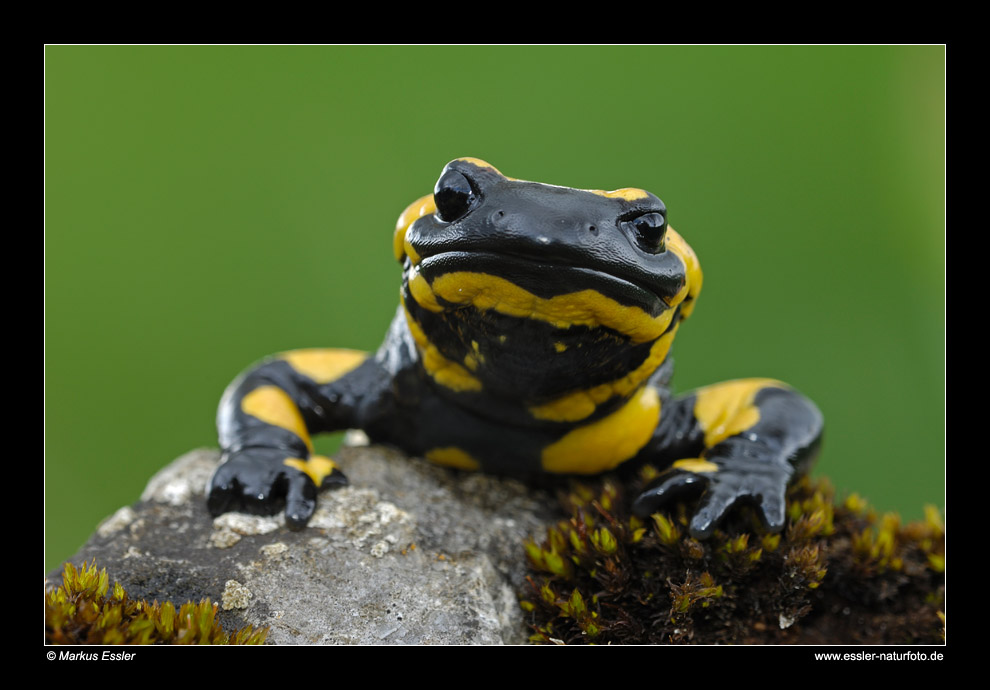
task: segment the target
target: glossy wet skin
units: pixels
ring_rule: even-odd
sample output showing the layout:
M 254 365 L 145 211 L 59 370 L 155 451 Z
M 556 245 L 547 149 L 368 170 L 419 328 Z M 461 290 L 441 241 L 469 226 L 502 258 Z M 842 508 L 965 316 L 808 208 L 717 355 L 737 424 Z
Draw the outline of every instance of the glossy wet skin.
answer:
M 404 303 L 411 315 L 446 357 L 458 363 L 471 356 L 472 371 L 493 395 L 537 405 L 579 388 L 598 385 L 623 377 L 641 366 L 658 338 L 677 326 L 676 309 L 688 295 L 686 261 L 675 251 L 666 251 L 666 208 L 657 197 L 642 190 L 627 189 L 615 194 L 573 189 L 506 178 L 493 168 L 475 160 L 456 160 L 446 167 L 435 187 L 433 209 L 402 229 Z M 641 381 L 657 367 L 638 373 Z
M 486 266 L 492 273 L 511 276 L 535 265 L 545 270 L 556 270 L 565 284 L 551 284 L 545 275 L 530 278 L 524 285 L 545 292 L 563 293 L 593 287 L 623 302 L 634 304 L 653 314 L 667 308 L 685 283 L 685 268 L 676 255 L 665 251 L 666 207 L 652 193 L 630 194 L 631 200 L 586 191 L 504 178 L 493 170 L 475 167 L 472 163 L 457 161 L 447 166 L 438 183 L 434 197 L 443 200 L 436 213 L 421 217 L 406 232 L 405 240 L 413 251 L 413 262 L 431 281 L 434 273 L 450 269 L 449 263 Z
M 777 380 L 749 379 L 719 384 L 674 399 L 667 388 L 673 368 L 668 356 L 679 325 L 691 313 L 702 283 L 700 264 L 690 247 L 667 223 L 665 206 L 655 195 L 633 187 L 613 191 L 579 190 L 512 179 L 478 159 L 458 159 L 444 167 L 433 193 L 416 201 L 399 217 L 392 250 L 402 266 L 401 306 L 383 345 L 373 357 L 340 349 L 288 352 L 245 373 L 229 387 L 217 418 L 225 461 L 212 482 L 210 506 L 214 514 L 235 508 L 270 513 L 285 507 L 289 525 L 303 527 L 315 508 L 317 487 L 341 483 L 343 477 L 330 460 L 313 455 L 310 434 L 342 428 L 364 428 L 373 439 L 452 467 L 512 473 L 598 473 L 628 462 L 649 462 L 668 469 L 633 505 L 644 515 L 676 496 L 702 494 L 691 530 L 703 538 L 738 501 L 758 504 L 766 526 L 775 531 L 784 525 L 783 493 L 789 480 L 809 464 L 821 434 L 821 417 L 814 405 Z

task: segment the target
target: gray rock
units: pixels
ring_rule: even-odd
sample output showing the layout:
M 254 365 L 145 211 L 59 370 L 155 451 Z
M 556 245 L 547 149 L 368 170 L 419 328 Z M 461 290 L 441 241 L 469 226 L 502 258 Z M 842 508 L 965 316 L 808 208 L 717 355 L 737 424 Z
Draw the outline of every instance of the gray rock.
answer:
M 283 516 L 265 517 L 229 513 L 212 520 L 205 507 L 205 488 L 219 460 L 217 451 L 196 450 L 181 457 L 152 477 L 139 502 L 108 517 L 71 561 L 77 565 L 94 558 L 132 597 L 180 603 L 208 597 L 221 604 L 220 620 L 227 630 L 248 624 L 270 627 L 269 644 L 472 644 L 523 643 L 528 635 L 517 599 L 526 571 L 522 542 L 529 535 L 542 536 L 551 516 L 549 495 L 514 480 L 447 470 L 381 447 L 344 447 L 336 458 L 352 483 L 347 487 L 321 493 L 316 513 L 307 529 L 295 532 L 286 528 Z M 60 572 L 49 577 L 60 583 Z

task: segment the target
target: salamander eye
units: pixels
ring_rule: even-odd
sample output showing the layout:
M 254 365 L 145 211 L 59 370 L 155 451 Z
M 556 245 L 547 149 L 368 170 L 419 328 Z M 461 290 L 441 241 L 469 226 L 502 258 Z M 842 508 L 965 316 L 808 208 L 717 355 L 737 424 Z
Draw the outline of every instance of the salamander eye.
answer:
M 434 198 L 437 210 L 437 217 L 444 222 L 452 222 L 460 218 L 473 208 L 478 198 L 467 177 L 455 170 L 448 170 L 439 179 L 434 190 Z
M 625 225 L 629 228 L 641 249 L 646 252 L 657 255 L 665 250 L 665 235 L 667 224 L 665 216 L 658 212 L 649 212 L 625 221 Z

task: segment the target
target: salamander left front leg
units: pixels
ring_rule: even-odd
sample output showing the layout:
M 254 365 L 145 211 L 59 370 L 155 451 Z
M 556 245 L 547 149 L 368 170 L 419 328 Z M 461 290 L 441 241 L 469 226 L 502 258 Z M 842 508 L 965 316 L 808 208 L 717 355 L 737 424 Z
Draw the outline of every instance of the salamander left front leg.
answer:
M 701 500 L 689 526 L 692 537 L 701 538 L 709 536 L 723 516 L 738 502 L 755 504 L 766 528 L 775 532 L 784 528 L 786 514 L 785 493 L 791 479 L 807 471 L 816 456 L 823 428 L 822 415 L 813 403 L 786 385 L 770 379 L 745 379 L 708 386 L 666 404 L 655 438 L 640 455 L 652 462 L 671 461 L 670 465 L 634 502 L 633 509 L 638 515 L 647 516 L 675 497 L 702 490 Z

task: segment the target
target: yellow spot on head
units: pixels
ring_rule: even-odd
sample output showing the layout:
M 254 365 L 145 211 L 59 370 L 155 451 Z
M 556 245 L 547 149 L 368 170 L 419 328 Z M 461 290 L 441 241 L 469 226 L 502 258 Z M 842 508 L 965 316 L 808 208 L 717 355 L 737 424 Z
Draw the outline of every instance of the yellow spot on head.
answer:
M 694 300 L 700 292 L 703 281 L 703 275 L 698 258 L 694 251 L 678 233 L 668 226 L 665 238 L 666 248 L 671 251 L 681 259 L 685 266 L 686 277 L 685 284 L 680 293 L 672 300 L 672 304 L 677 304 L 686 299 L 690 300 L 682 306 L 681 317 L 686 318 L 694 309 Z
M 555 342 L 554 345 L 556 352 L 561 353 L 567 350 L 568 348 L 566 344 L 561 342 Z
M 418 199 L 408 206 L 398 218 L 393 238 L 393 251 L 397 261 L 402 261 L 403 255 L 408 255 L 414 264 L 419 264 L 419 257 L 412 248 L 405 240 L 406 233 L 410 225 L 421 217 L 434 213 L 436 209 L 435 203 L 432 193 Z
M 610 198 L 621 198 L 627 201 L 633 201 L 645 198 L 650 195 L 644 190 L 636 188 L 622 188 L 613 191 L 595 190 L 586 190 L 598 195 Z
M 672 465 L 673 467 L 694 473 L 706 473 L 717 472 L 719 468 L 715 463 L 699 458 L 692 458 L 690 459 L 683 459 L 675 461 Z
M 243 412 L 273 426 L 285 429 L 297 435 L 312 452 L 311 440 L 299 409 L 286 392 L 274 385 L 265 385 L 257 388 L 245 395 L 241 402 L 241 408 Z
M 301 471 L 310 476 L 316 486 L 320 487 L 326 477 L 330 476 L 338 466 L 333 460 L 327 457 L 319 455 L 312 455 L 307 461 L 300 458 L 286 458 L 283 462 L 286 466 L 293 467 Z
M 343 376 L 358 367 L 368 357 L 367 353 L 355 350 L 343 349 L 331 349 L 302 349 L 284 353 L 279 357 L 288 362 L 293 369 L 318 383 L 323 384 L 329 383 Z
M 613 468 L 636 455 L 650 439 L 660 418 L 660 402 L 658 392 L 652 387 L 644 387 L 623 406 L 608 416 L 569 432 L 557 441 L 544 448 L 542 455 L 542 466 L 547 472 L 564 473 L 596 474 Z
M 452 446 L 432 449 L 425 453 L 425 457 L 432 462 L 438 464 L 459 469 L 475 471 L 480 469 L 480 463 L 467 452 L 459 448 Z
M 753 427 L 760 419 L 760 411 L 752 402 L 758 392 L 766 388 L 782 388 L 786 385 L 773 379 L 753 378 L 725 382 L 700 389 L 696 393 L 694 414 L 705 434 L 705 445 L 709 448 L 726 439 Z
M 478 158 L 472 157 L 462 157 L 455 160 L 471 163 L 480 168 L 486 168 L 492 170 L 500 175 L 502 174 L 494 166 L 487 162 Z

